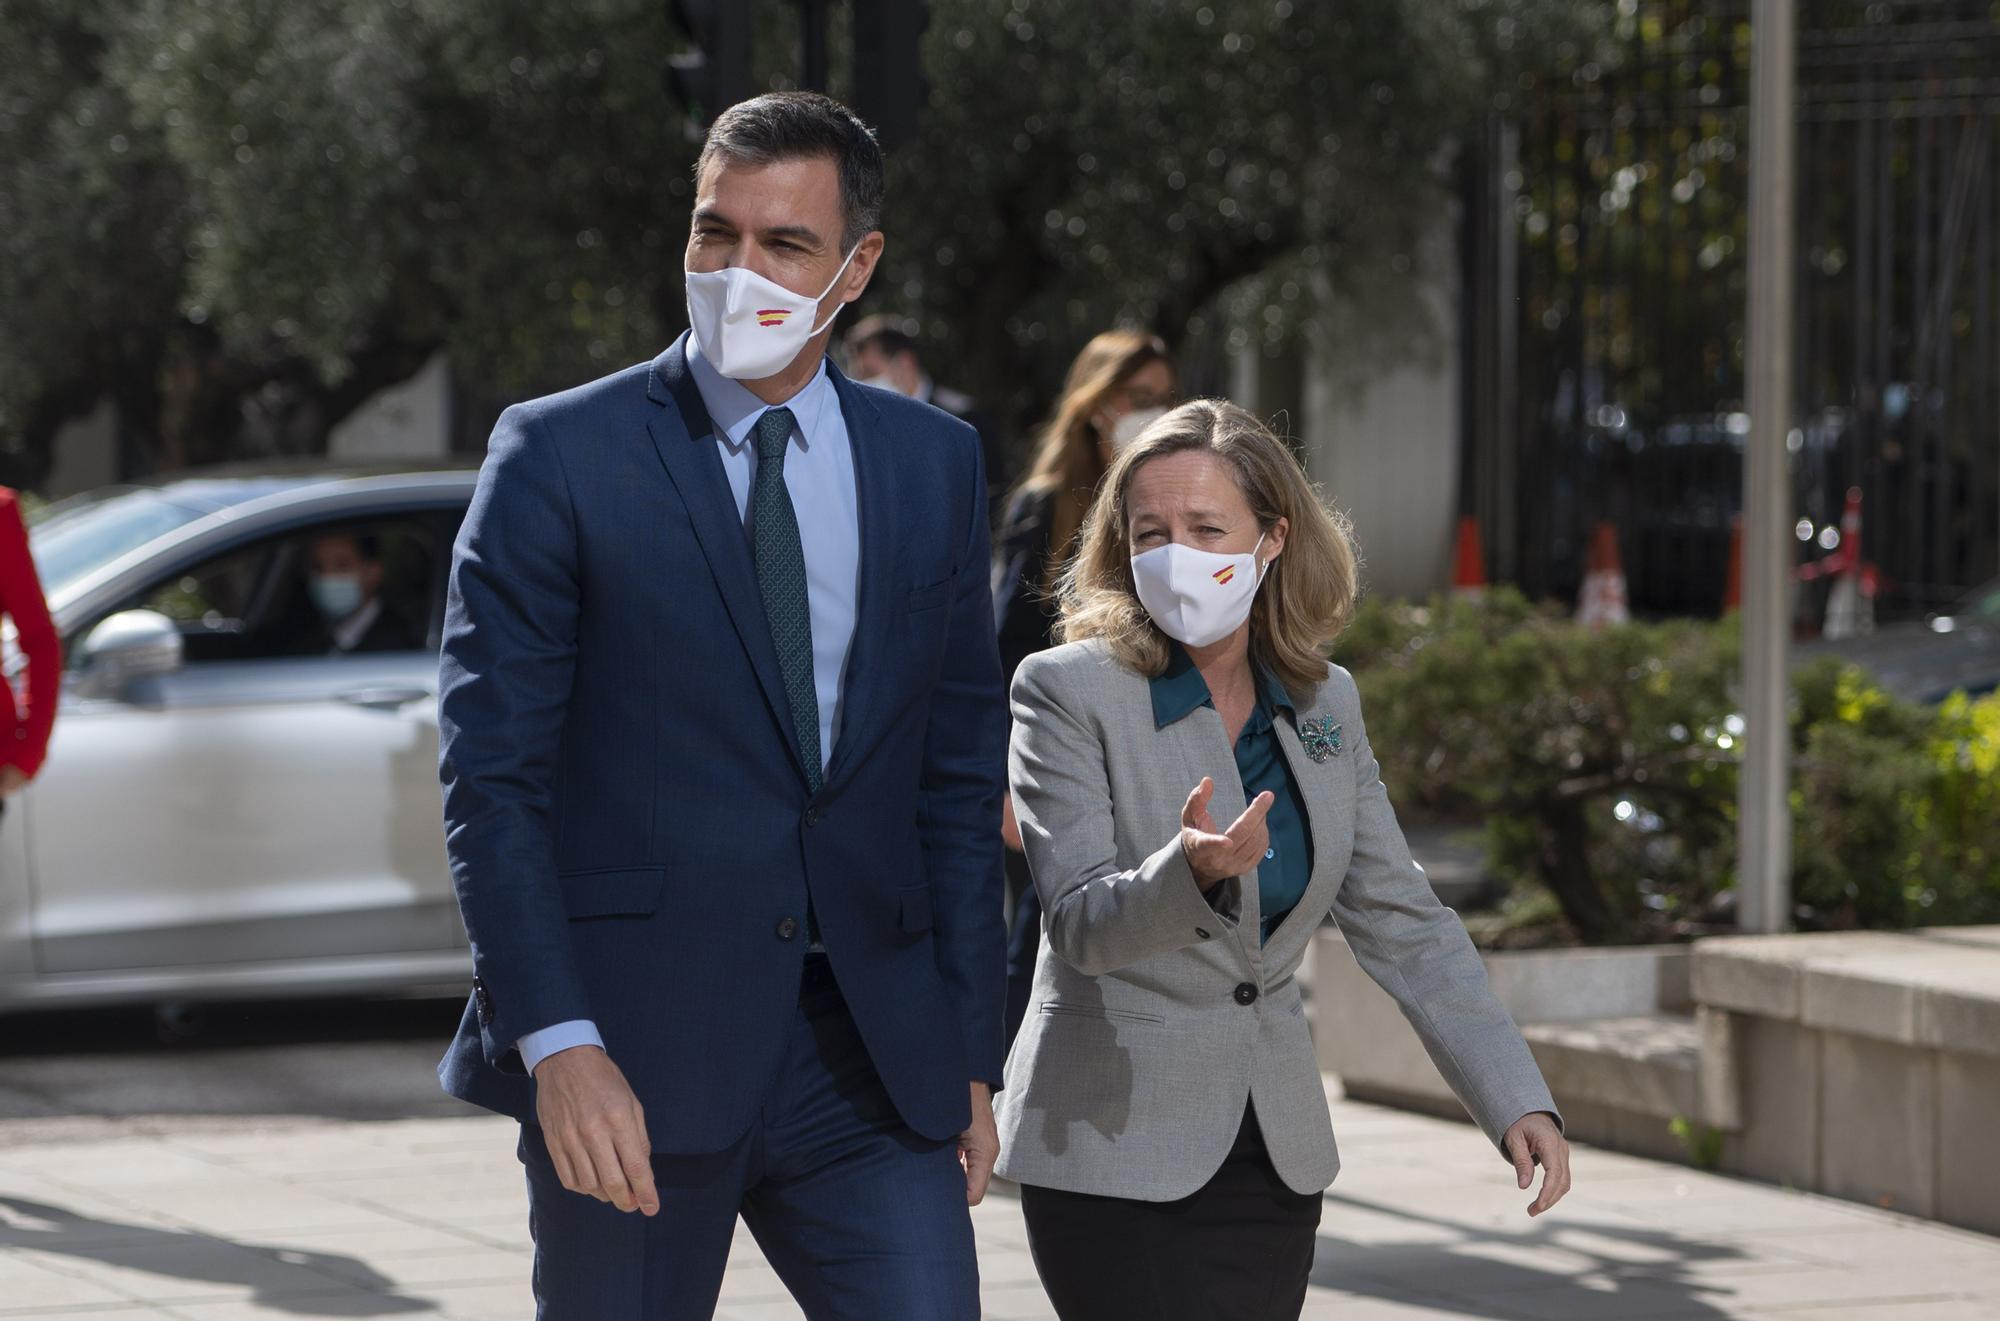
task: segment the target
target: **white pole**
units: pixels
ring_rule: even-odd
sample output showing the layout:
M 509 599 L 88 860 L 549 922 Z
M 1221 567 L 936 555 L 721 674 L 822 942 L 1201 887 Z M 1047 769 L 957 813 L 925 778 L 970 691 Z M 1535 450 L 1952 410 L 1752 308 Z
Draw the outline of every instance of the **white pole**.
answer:
M 1793 0 L 1753 0 L 1746 376 L 1751 425 L 1745 455 L 1743 572 L 1744 730 L 1739 790 L 1738 923 L 1747 932 L 1783 931 L 1791 926 L 1788 677 L 1792 516 L 1787 443 L 1792 424 L 1792 347 L 1793 343 L 1795 30 Z

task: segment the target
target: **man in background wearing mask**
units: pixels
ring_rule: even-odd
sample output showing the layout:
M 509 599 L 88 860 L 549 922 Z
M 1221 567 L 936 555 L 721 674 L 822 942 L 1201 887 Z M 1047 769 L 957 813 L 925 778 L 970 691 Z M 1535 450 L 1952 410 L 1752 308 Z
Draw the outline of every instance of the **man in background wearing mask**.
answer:
M 996 1152 L 990 1094 L 1001 1082 L 1003 929 L 999 830 L 1007 725 L 989 600 L 984 472 L 972 429 L 920 403 L 853 385 L 824 358 L 836 313 L 863 292 L 881 255 L 882 158 L 871 134 L 846 108 L 816 93 L 781 93 L 742 103 L 716 119 L 701 153 L 685 272 L 691 331 L 653 361 L 502 415 L 455 550 L 440 670 L 441 763 L 450 858 L 475 961 L 474 993 L 439 1074 L 451 1094 L 518 1118 L 529 1187 L 539 1316 L 614 1321 L 711 1316 L 739 1212 L 788 1288 L 814 1317 L 976 1318 L 979 1297 L 968 1206 L 983 1198 Z
M 307 586 L 319 624 L 300 648 L 310 654 L 347 654 L 420 649 L 424 643 L 419 630 L 385 604 L 381 591 L 385 572 L 376 538 L 365 533 L 339 532 L 314 537 L 307 550 Z
M 923 367 L 916 338 L 909 321 L 886 314 L 874 314 L 855 323 L 843 340 L 848 370 L 861 384 L 887 389 L 935 406 L 973 427 L 980 435 L 990 494 L 995 501 L 1011 486 L 1015 472 L 1002 438 L 990 415 L 969 394 L 936 384 Z

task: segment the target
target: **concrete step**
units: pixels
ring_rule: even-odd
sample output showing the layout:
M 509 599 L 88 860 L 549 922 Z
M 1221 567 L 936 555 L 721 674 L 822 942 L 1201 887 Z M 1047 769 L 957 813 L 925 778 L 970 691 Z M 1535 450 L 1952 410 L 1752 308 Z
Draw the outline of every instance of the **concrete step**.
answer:
M 1692 1014 L 1659 1014 L 1526 1024 L 1522 1030 L 1551 1089 L 1561 1104 L 1586 1103 L 1669 1120 L 1679 1117 L 1696 1118 L 1700 1115 L 1701 1030 Z

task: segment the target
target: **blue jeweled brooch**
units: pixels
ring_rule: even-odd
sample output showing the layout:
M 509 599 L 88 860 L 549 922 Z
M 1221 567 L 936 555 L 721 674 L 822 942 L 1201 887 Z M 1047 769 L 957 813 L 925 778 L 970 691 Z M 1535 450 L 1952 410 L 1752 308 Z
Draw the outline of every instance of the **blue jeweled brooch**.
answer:
M 1306 751 L 1315 763 L 1322 763 L 1330 756 L 1337 757 L 1342 749 L 1342 726 L 1334 722 L 1332 716 L 1323 716 L 1313 719 L 1307 719 L 1300 725 L 1300 736 Z

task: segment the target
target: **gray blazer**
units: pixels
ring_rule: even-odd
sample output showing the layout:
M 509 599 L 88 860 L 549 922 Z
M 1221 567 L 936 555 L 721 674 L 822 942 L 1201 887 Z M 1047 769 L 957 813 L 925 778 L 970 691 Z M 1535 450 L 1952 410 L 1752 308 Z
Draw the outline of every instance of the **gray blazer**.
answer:
M 1335 665 L 1315 693 L 1299 695 L 1298 721 L 1329 715 L 1341 726 L 1341 751 L 1314 762 L 1282 715 L 1276 728 L 1308 812 L 1315 864 L 1303 899 L 1260 948 L 1256 877 L 1227 880 L 1206 898 L 1196 884 L 1179 841 L 1181 809 L 1203 775 L 1215 780 L 1210 812 L 1217 823 L 1231 822 L 1246 805 L 1220 713 L 1208 706 L 1163 729 L 1156 729 L 1148 679 L 1118 664 L 1100 642 L 1062 646 L 1026 659 L 1013 682 L 1010 781 L 1021 832 L 1045 916 L 1031 1000 L 999 1094 L 1000 1174 L 1024 1184 L 1142 1200 L 1171 1201 L 1199 1190 L 1223 1162 L 1252 1098 L 1273 1162 L 1287 1186 L 1305 1193 L 1330 1185 L 1340 1165 L 1296 974 L 1315 929 L 1331 910 L 1363 968 L 1395 998 L 1473 1118 L 1495 1142 L 1523 1115 L 1556 1107 L 1517 1027 L 1489 990 L 1482 964 L 1457 916 L 1440 904 L 1406 846 L 1369 745 L 1352 676 Z

